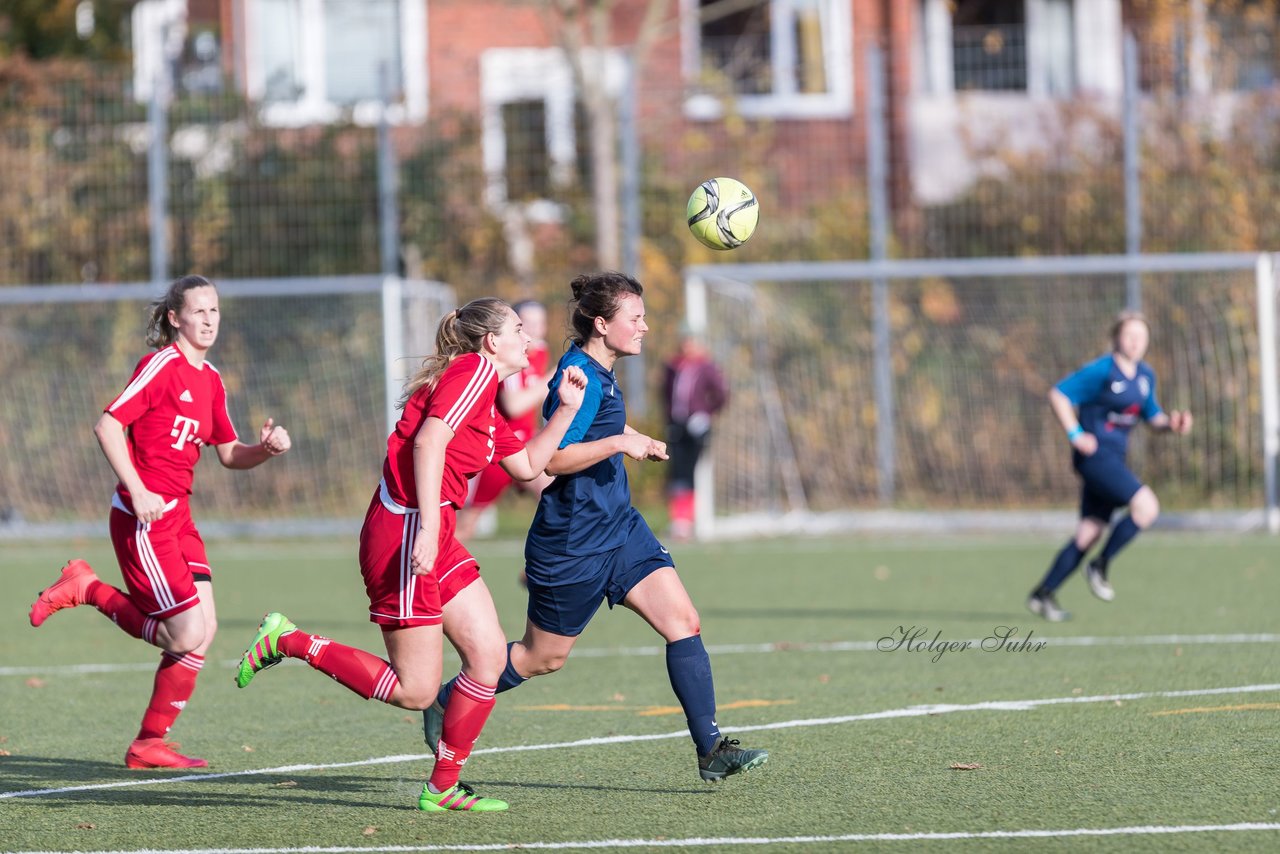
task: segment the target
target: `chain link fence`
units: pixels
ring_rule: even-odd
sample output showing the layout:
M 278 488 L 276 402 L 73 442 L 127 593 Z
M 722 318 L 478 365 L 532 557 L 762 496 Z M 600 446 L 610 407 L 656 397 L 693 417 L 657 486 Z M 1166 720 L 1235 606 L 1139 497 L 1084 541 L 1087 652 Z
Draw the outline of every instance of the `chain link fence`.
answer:
M 850 3 L 728 4 L 713 16 L 668 26 L 635 63 L 628 49 L 583 50 L 580 75 L 557 47 L 462 48 L 472 36 L 461 24 L 447 46 L 433 39 L 426 80 L 403 72 L 429 44 L 400 34 L 384 53 L 393 66 L 344 78 L 341 68 L 375 51 L 384 31 L 413 30 L 415 4 L 380 0 L 370 12 L 326 21 L 330 41 L 344 50 L 320 62 L 277 50 L 234 80 L 199 60 L 198 31 L 174 72 L 172 100 L 130 68 L 0 59 L 0 286 L 152 281 L 161 240 L 165 276 L 194 271 L 218 279 L 363 275 L 388 271 L 450 283 L 461 301 L 483 294 L 546 300 L 554 330 L 562 329 L 568 278 L 601 265 L 637 269 L 646 286 L 652 350 L 624 379 L 643 422 L 656 431 L 659 357 L 675 349 L 684 266 L 720 261 L 834 260 L 1266 250 L 1279 246 L 1277 130 L 1280 126 L 1279 24 L 1257 4 L 1199 4 L 1201 16 L 1145 14 L 1143 4 L 1123 4 L 1124 17 L 1101 29 L 1090 14 L 1107 4 L 1042 0 L 1035 4 L 912 2 L 906 32 L 875 37 Z M 758 235 L 730 258 L 697 245 L 683 224 L 684 201 L 702 179 L 724 173 L 745 181 L 761 200 Z M 506 4 L 504 15 L 511 32 L 546 33 L 536 4 Z M 1135 35 L 1134 61 L 1125 66 L 1124 31 Z M 298 4 L 275 0 L 261 14 L 284 14 Z M 370 102 L 370 91 L 388 91 L 389 110 Z M 432 27 L 453 24 L 443 6 Z M 1124 302 L 1108 292 L 1108 310 Z

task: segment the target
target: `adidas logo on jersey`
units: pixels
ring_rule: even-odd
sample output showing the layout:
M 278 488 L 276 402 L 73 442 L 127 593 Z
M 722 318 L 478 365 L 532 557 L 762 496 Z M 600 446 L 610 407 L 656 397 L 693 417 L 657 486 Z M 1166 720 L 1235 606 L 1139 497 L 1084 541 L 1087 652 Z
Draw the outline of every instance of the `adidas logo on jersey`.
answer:
M 186 389 L 180 394 L 179 399 L 180 401 L 188 403 L 192 403 L 194 400 L 189 390 Z

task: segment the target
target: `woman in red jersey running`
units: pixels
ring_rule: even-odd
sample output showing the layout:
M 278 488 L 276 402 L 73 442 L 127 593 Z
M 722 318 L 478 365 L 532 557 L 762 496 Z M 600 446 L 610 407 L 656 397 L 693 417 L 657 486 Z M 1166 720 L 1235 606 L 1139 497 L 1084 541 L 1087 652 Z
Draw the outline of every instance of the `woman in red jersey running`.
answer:
M 531 482 L 544 470 L 581 405 L 587 380 L 581 370 L 567 371 L 559 389 L 559 410 L 527 444 L 517 438 L 495 407 L 500 381 L 526 368 L 529 339 L 513 309 L 499 299 L 483 297 L 444 317 L 437 335 L 437 349 L 407 386 L 400 419 L 389 438 L 382 480 L 375 491 L 360 536 L 359 560 L 370 602 L 370 619 L 381 627 L 389 660 L 300 630 L 280 612 L 268 613 L 239 666 L 237 685 L 245 688 L 259 671 L 289 657 L 302 659 L 359 695 L 410 710 L 424 710 L 434 701 L 442 671 L 443 607 L 450 604 L 450 639 L 464 659 L 435 753 L 435 768 L 417 803 L 423 811 L 496 811 L 508 809 L 505 801 L 477 796 L 458 776 L 493 707 L 497 682 L 506 663 L 505 635 L 476 561 L 456 537 L 456 510 L 465 503 L 468 479 L 496 459 L 514 479 Z
M 124 758 L 128 768 L 206 768 L 206 760 L 182 755 L 164 738 L 191 696 L 217 627 L 211 571 L 203 541 L 191 517 L 189 502 L 195 466 L 204 447 L 212 444 L 223 467 L 246 470 L 290 449 L 290 435 L 269 418 L 260 430 L 260 443 L 248 446 L 239 441 L 227 411 L 226 392 L 220 374 L 205 357 L 217 338 L 220 322 L 218 292 L 205 277 L 191 275 L 175 280 L 151 307 L 146 343 L 157 349 L 140 360 L 126 388 L 106 409 L 93 431 L 119 482 L 111 501 L 110 534 L 128 593 L 100 581 L 88 563 L 75 558 L 64 567 L 60 579 L 40 594 L 30 610 L 30 624 L 39 627 L 54 611 L 91 603 L 125 632 L 164 650 L 141 727 Z

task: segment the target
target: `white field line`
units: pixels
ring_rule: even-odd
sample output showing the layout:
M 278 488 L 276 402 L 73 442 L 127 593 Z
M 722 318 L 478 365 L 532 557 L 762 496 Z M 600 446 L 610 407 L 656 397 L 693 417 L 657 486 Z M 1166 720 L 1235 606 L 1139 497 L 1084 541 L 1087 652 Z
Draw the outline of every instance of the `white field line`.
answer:
M 931 704 L 859 714 L 811 719 L 801 719 L 749 726 L 724 728 L 725 734 L 843 724 L 862 721 L 925 716 L 974 711 L 1029 711 L 1041 706 L 1069 704 L 1105 703 L 1156 698 L 1174 698 L 1232 694 L 1267 693 L 1280 691 L 1280 684 L 1259 684 L 1221 688 L 1062 697 L 1039 699 L 988 701 L 970 704 Z M 336 763 L 290 765 L 231 772 L 183 775 L 46 789 L 0 792 L 0 799 L 47 796 L 78 792 L 186 782 L 200 782 L 229 778 L 402 763 L 431 759 L 431 754 L 403 754 Z M 686 729 L 658 734 L 621 735 L 580 739 L 574 741 L 475 749 L 471 755 L 494 754 L 566 749 L 689 737 Z
M 1120 636 L 1053 636 L 1028 635 L 1027 639 L 1047 643 L 1046 647 L 1159 646 L 1231 644 L 1267 644 L 1280 643 L 1280 634 L 1271 633 L 1235 634 Z M 849 641 L 808 643 L 783 641 L 763 643 L 709 645 L 706 650 L 712 655 L 749 654 L 757 655 L 784 652 L 873 652 L 878 650 L 879 641 Z M 77 675 L 128 672 L 153 672 L 158 664 L 154 662 L 141 663 L 96 663 L 38 666 L 0 666 L 0 676 L 26 676 Z M 659 646 L 575 649 L 571 655 L 575 658 L 646 657 L 664 655 L 666 648 Z M 984 639 L 974 638 L 960 643 L 968 643 L 978 648 Z M 239 664 L 237 659 L 221 662 L 222 667 L 233 667 Z
M 658 848 L 798 844 L 823 845 L 840 842 L 915 841 L 1165 835 L 1189 833 L 1279 831 L 1280 823 L 1239 823 L 1218 825 L 1131 826 L 1127 827 L 961 832 L 814 835 L 783 837 L 705 837 L 678 839 L 612 839 L 606 840 L 407 846 L 376 846 L 344 847 L 312 846 L 288 848 L 139 849 L 130 851 L 112 850 L 84 853 L 89 854 L 415 854 L 419 852 L 478 852 L 524 850 L 562 850 L 566 849 L 599 850 L 638 848 Z M 14 852 L 14 854 L 62 854 L 58 852 Z

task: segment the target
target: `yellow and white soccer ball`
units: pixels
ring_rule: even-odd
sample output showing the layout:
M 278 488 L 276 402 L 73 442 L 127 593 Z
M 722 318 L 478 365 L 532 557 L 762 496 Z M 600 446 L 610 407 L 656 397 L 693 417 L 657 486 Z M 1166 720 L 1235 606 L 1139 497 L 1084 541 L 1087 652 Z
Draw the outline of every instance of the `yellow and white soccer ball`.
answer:
M 759 207 L 755 194 L 742 183 L 733 178 L 717 177 L 703 182 L 692 194 L 687 204 L 687 223 L 694 236 L 702 243 L 712 249 L 727 250 L 740 246 L 750 239 L 758 223 Z

